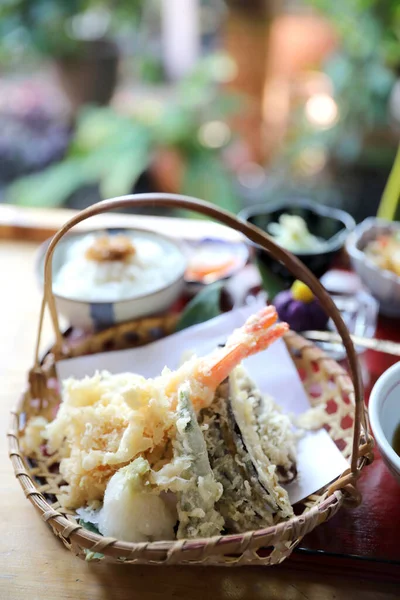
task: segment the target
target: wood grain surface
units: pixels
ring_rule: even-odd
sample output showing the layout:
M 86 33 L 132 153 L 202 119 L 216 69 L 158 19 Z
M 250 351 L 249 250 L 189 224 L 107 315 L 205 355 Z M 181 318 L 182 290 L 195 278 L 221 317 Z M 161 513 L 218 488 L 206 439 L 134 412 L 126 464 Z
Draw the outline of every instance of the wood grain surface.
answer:
M 233 600 L 295 600 L 310 599 L 333 600 L 353 600 L 358 596 L 364 600 L 394 599 L 399 597 L 399 584 L 373 582 L 362 576 L 352 577 L 351 568 L 338 574 L 316 573 L 310 556 L 310 571 L 297 570 L 295 561 L 290 559 L 284 564 L 275 568 L 250 567 L 241 569 L 209 568 L 119 566 L 100 564 L 86 564 L 67 551 L 35 513 L 15 478 L 7 454 L 6 433 L 9 412 L 25 384 L 26 371 L 32 365 L 40 299 L 40 293 L 33 274 L 37 243 L 7 240 L 0 240 L 0 271 L 2 278 L 0 294 L 0 328 L 1 334 L 0 357 L 0 525 L 0 600 L 103 600 L 135 598 L 142 600 L 153 600 L 169 598 L 199 600 L 209 597 Z M 47 326 L 44 337 L 47 344 L 53 339 Z

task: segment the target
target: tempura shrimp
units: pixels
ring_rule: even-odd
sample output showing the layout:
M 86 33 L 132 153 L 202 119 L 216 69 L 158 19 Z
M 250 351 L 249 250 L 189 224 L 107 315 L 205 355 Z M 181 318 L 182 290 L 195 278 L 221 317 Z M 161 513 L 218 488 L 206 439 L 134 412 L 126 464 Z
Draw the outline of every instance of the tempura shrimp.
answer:
M 244 359 L 265 349 L 282 336 L 288 331 L 289 327 L 285 322 L 276 324 L 278 316 L 275 307 L 267 306 L 249 318 L 242 327 L 236 329 L 228 339 L 223 348 L 218 348 L 204 357 L 191 359 L 184 363 L 178 370 L 164 374 L 154 380 L 157 384 L 160 378 L 164 379 L 165 391 L 167 397 L 171 399 L 171 406 L 175 409 L 178 388 L 187 380 L 190 384 L 192 401 L 196 411 L 209 406 L 213 399 L 215 391 L 221 382 L 225 380 L 233 369 Z

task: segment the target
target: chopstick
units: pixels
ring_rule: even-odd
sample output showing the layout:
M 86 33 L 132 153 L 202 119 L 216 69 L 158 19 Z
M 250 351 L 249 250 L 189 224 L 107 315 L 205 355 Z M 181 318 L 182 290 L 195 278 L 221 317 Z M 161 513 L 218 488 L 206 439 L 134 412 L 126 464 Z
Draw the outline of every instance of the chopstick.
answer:
M 397 356 L 400 356 L 400 343 L 384 340 L 371 339 L 351 334 L 351 338 L 354 343 L 359 346 L 376 351 Z M 341 337 L 337 334 L 332 332 L 308 330 L 301 333 L 302 336 L 311 341 L 321 341 L 333 343 L 342 343 Z

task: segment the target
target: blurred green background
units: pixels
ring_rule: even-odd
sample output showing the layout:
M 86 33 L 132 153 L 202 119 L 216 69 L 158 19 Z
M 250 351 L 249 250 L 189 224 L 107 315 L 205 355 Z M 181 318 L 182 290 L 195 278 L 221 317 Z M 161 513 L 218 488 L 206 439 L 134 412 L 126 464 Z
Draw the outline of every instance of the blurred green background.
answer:
M 359 221 L 376 213 L 397 151 L 400 126 L 400 9 L 399 0 L 305 0 L 301 1 L 235 0 L 2 0 L 0 7 L 0 201 L 28 206 L 81 208 L 101 199 L 131 192 L 156 191 L 181 192 L 207 199 L 235 212 L 248 205 L 284 198 L 306 197 L 347 210 Z M 397 179 L 393 184 L 389 204 L 398 204 Z

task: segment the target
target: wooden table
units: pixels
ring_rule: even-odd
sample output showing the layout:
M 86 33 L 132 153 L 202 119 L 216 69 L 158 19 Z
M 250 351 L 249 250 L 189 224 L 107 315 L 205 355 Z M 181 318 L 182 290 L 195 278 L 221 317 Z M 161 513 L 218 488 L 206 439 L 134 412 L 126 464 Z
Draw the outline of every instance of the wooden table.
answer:
M 399 597 L 399 585 L 391 583 L 375 583 L 365 579 L 353 578 L 351 571 L 337 575 L 297 570 L 295 561 L 288 559 L 284 564 L 274 568 L 248 567 L 239 569 L 188 567 L 153 567 L 88 564 L 78 559 L 66 550 L 35 513 L 33 507 L 25 498 L 14 476 L 7 452 L 5 433 L 8 423 L 8 415 L 25 383 L 26 371 L 32 365 L 39 306 L 41 297 L 34 275 L 35 254 L 39 242 L 22 241 L 30 236 L 27 226 L 23 236 L 20 228 L 13 228 L 14 235 L 22 239 L 15 241 L 10 234 L 13 226 L 11 222 L 1 224 L 2 211 L 0 206 L 0 271 L 3 282 L 0 295 L 1 342 L 0 349 L 0 420 L 2 433 L 0 439 L 0 600 L 7 600 L 103 600 L 137 598 L 141 600 L 180 599 L 203 600 L 206 596 L 234 600 L 296 600 L 301 599 L 336 600 L 352 600 L 358 596 L 364 600 L 394 599 Z M 41 223 L 43 229 L 36 234 L 37 240 L 65 220 L 66 213 L 50 215 L 39 210 L 35 215 L 20 213 L 21 221 Z M 51 339 L 51 329 L 47 326 L 44 338 L 48 344 Z M 173 226 L 178 229 L 181 224 L 177 222 Z

